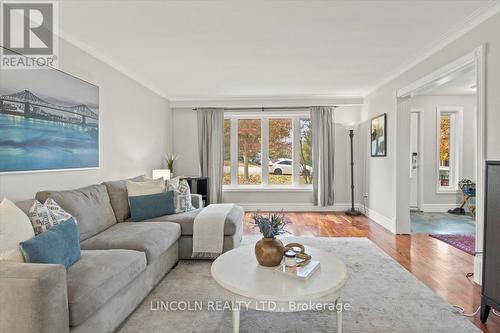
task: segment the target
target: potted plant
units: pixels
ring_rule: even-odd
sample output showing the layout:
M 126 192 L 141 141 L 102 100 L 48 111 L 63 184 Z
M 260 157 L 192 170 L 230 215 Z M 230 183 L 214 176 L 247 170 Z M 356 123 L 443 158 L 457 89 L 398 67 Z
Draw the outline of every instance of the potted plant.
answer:
M 283 228 L 291 222 L 287 220 L 282 212 L 278 213 L 276 212 L 265 215 L 258 212 L 253 214 L 253 222 L 254 228 L 257 226 L 264 237 L 255 244 L 255 252 L 256 258 L 260 265 L 270 267 L 279 265 L 282 259 L 285 249 L 281 241 L 275 238 L 277 236 L 288 232 Z
M 177 155 L 169 153 L 165 155 L 165 161 L 167 169 L 169 169 L 172 175 L 173 175 L 174 171 L 174 162 L 178 159 L 178 155 Z

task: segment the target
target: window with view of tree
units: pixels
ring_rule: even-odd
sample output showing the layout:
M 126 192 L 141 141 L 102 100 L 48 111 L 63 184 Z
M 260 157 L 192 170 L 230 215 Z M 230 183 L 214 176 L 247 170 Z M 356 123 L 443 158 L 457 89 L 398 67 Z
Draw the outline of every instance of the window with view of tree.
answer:
M 438 107 L 437 124 L 438 133 L 437 138 L 438 161 L 437 165 L 438 171 L 437 173 L 438 191 L 453 191 L 457 189 L 458 179 L 459 175 L 458 175 L 459 141 L 459 137 L 458 132 L 460 127 L 459 120 L 460 110 L 454 110 L 446 108 L 441 109 Z
M 293 183 L 292 176 L 293 171 L 292 154 L 293 138 L 292 119 L 269 119 L 269 158 L 268 167 L 269 172 L 268 183 L 275 185 L 288 185 Z
M 261 119 L 238 119 L 238 184 L 255 185 L 261 184 L 262 173 L 261 164 Z
M 308 118 L 301 118 L 300 121 L 300 184 L 312 184 L 312 135 L 311 120 Z
M 226 115 L 224 125 L 224 185 L 241 186 L 257 185 L 266 186 L 294 186 L 312 184 L 312 149 L 311 122 L 308 116 L 302 115 L 264 116 L 237 114 Z

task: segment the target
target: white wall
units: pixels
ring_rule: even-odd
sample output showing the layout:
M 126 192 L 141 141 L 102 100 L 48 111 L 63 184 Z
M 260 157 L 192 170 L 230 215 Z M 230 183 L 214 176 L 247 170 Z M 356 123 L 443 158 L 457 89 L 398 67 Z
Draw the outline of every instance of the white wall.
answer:
M 173 151 L 180 156 L 175 163 L 175 174 L 180 175 L 200 175 L 199 164 L 197 134 L 197 114 L 190 108 L 173 108 Z M 223 192 L 223 201 L 242 204 L 246 209 L 253 209 L 260 206 L 263 210 L 266 206 L 279 207 L 289 210 L 308 210 L 313 209 L 313 198 L 312 191 L 287 190 L 266 192 L 262 191 L 238 191 L 232 190 Z M 343 210 L 350 201 L 350 150 L 348 132 L 342 125 L 337 124 L 335 131 L 335 197 L 336 209 Z M 355 166 L 356 182 L 361 178 L 362 167 L 360 163 L 362 161 L 360 152 L 358 148 L 360 139 L 356 132 L 355 139 Z M 336 122 L 349 118 L 345 113 L 354 113 L 358 118 L 360 114 L 360 107 L 343 107 L 336 110 Z M 360 183 L 355 183 L 356 187 L 356 198 L 361 197 Z
M 398 90 L 444 66 L 464 55 L 469 53 L 482 44 L 487 44 L 486 57 L 486 65 L 488 74 L 486 78 L 486 159 L 500 159 L 500 133 L 496 128 L 500 120 L 500 96 L 498 92 L 500 88 L 500 48 L 500 14 L 497 14 L 462 36 L 419 64 L 388 83 L 377 89 L 365 98 L 365 104 L 363 110 L 363 120 L 369 121 L 369 119 L 384 112 L 388 112 L 388 156 L 384 158 L 371 158 L 367 155 L 369 168 L 365 182 L 369 183 L 368 189 L 369 199 L 369 209 L 381 215 L 396 229 L 395 180 L 395 148 L 394 143 L 397 138 L 396 117 L 396 94 Z M 382 196 L 377 195 L 380 188 L 386 188 L 386 195 Z
M 461 165 L 459 179 L 466 178 L 476 181 L 475 168 L 476 161 L 475 142 L 476 135 L 475 120 L 476 98 L 473 94 L 466 96 L 417 96 L 411 99 L 411 108 L 422 110 L 421 119 L 421 126 L 423 126 L 423 161 L 420 162 L 423 169 L 423 198 L 422 209 L 425 211 L 429 209 L 434 211 L 434 207 L 445 207 L 440 210 L 447 211 L 446 206 L 454 207 L 457 202 L 461 202 L 461 196 L 456 193 L 437 193 L 436 185 L 437 181 L 437 108 L 442 107 L 463 107 L 463 112 L 462 116 L 463 128 L 461 140 L 463 141 L 460 161 Z
M 162 155 L 171 149 L 171 112 L 168 101 L 107 65 L 65 41 L 61 40 L 59 58 L 61 70 L 100 86 L 100 136 L 100 153 L 101 165 L 100 169 L 84 171 L 50 172 L 40 173 L 0 175 L 0 198 L 5 196 L 14 201 L 31 198 L 38 190 L 53 189 L 71 189 L 101 182 L 105 180 L 114 180 L 141 174 L 150 174 L 152 169 L 162 166 Z

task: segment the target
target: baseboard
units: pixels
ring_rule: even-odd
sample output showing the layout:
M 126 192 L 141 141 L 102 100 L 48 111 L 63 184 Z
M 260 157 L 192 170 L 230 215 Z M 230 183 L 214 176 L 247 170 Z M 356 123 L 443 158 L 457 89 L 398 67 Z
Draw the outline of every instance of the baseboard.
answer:
M 396 233 L 395 230 L 395 221 L 376 211 L 367 207 L 366 210 L 366 214 L 369 218 L 389 231 L 394 234 Z
M 453 204 L 424 204 L 421 206 L 421 210 L 424 212 L 430 212 L 428 213 L 437 212 L 446 212 L 451 209 L 453 209 L 457 207 L 457 204 L 455 203 Z
M 482 284 L 482 272 L 483 266 L 482 268 L 483 258 L 483 254 L 481 253 L 476 253 L 475 257 L 474 258 L 474 274 L 473 278 L 474 282 L 480 285 Z
M 348 210 L 352 205 L 348 203 L 342 203 L 334 204 L 333 206 L 319 207 L 309 203 L 298 203 L 294 204 L 286 203 L 236 203 L 245 209 L 245 211 L 282 211 L 280 210 L 291 212 L 319 212 L 323 211 L 328 212 L 339 212 Z M 359 204 L 354 205 L 359 209 Z

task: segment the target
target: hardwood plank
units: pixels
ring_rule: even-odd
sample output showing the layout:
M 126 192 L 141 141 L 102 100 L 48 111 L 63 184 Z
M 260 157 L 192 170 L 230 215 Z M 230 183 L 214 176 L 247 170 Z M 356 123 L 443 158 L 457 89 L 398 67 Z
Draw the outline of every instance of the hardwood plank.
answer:
M 467 273 L 473 272 L 473 256 L 457 249 L 441 241 L 430 237 L 426 234 L 400 235 L 393 234 L 365 216 L 351 217 L 342 213 L 322 212 L 295 212 L 286 213 L 286 217 L 293 223 L 286 228 L 294 236 L 352 237 L 367 237 L 411 273 L 435 292 L 450 303 L 462 306 L 468 314 L 474 312 L 480 304 L 480 286 L 476 284 L 470 279 L 466 277 Z M 469 319 L 484 332 L 491 333 L 500 332 L 500 317 L 491 314 L 486 325 L 482 324 L 478 314 Z M 250 221 L 253 213 L 247 213 L 245 217 L 244 234 L 258 234 L 258 229 L 252 228 Z

